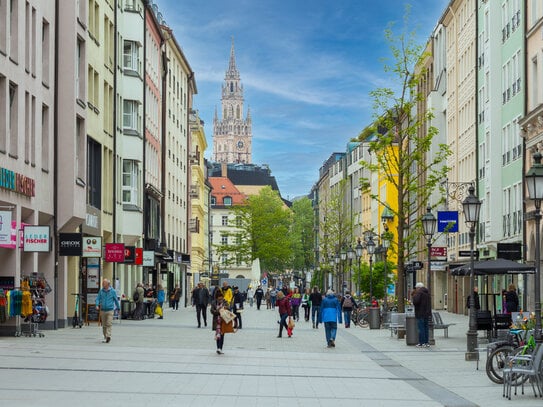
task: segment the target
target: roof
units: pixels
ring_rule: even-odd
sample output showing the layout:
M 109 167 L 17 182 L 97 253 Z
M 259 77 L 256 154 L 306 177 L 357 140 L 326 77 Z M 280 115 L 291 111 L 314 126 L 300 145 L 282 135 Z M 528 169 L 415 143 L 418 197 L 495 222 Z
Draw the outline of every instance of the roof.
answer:
M 229 178 L 225 177 L 209 177 L 209 182 L 212 187 L 211 194 L 216 200 L 215 206 L 224 206 L 224 198 L 228 197 L 232 198 L 232 205 L 240 205 L 244 203 L 246 199 L 246 195 L 240 192 L 235 186 Z

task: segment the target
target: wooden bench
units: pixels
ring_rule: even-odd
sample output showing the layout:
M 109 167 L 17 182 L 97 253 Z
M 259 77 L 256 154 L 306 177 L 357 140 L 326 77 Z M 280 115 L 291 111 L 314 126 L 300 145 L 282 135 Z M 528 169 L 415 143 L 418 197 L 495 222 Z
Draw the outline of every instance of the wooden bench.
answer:
M 443 329 L 444 331 L 444 337 L 448 339 L 448 328 L 453 325 L 456 325 L 453 323 L 449 323 L 447 324 L 443 322 L 441 315 L 437 312 L 432 312 L 433 320 L 434 330 L 439 329 Z
M 405 329 L 406 319 L 406 315 L 407 314 L 403 313 L 392 312 L 391 314 L 390 312 L 390 322 L 389 327 L 391 334 L 391 336 L 396 335 L 400 329 Z

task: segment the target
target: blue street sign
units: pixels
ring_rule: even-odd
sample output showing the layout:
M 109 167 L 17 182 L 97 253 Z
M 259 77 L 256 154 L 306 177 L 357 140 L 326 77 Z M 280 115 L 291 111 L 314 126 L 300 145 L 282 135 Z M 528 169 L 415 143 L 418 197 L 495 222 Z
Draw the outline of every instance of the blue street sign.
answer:
M 267 278 L 263 278 L 261 281 L 261 283 L 264 287 L 265 286 L 269 283 L 268 282 Z
M 458 211 L 438 211 L 438 232 L 458 232 Z

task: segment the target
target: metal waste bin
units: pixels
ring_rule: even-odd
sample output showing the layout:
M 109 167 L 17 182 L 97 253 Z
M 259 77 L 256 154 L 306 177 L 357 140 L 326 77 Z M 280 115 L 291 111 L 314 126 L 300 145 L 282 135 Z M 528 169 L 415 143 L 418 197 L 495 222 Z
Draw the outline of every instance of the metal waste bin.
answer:
M 380 329 L 380 309 L 377 307 L 371 307 L 369 310 L 369 328 L 372 329 Z
M 128 319 L 131 315 L 134 308 L 135 308 L 134 303 L 132 303 L 128 300 L 121 300 L 121 319 Z
M 410 314 L 406 315 L 406 345 L 411 345 L 409 346 L 417 345 L 418 343 L 418 330 L 417 321 L 414 314 Z

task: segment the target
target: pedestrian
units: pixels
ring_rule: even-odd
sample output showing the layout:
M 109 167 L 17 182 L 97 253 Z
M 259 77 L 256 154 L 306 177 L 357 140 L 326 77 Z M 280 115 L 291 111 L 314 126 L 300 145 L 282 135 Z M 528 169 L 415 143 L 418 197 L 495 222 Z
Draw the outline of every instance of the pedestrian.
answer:
M 474 307 L 476 311 L 480 310 L 480 301 L 478 293 L 478 287 L 476 286 L 475 285 L 473 293 L 474 301 Z M 468 294 L 466 307 L 469 309 L 471 305 L 471 295 L 469 295 Z
M 158 320 L 159 319 L 163 319 L 163 306 L 165 299 L 165 292 L 163 287 L 160 283 L 157 287 L 157 302 L 159 307 L 160 305 L 160 311 Z
M 510 284 L 506 293 L 505 292 L 505 297 L 507 313 L 518 312 L 519 310 L 519 300 L 518 296 L 516 292 L 516 287 L 514 284 Z
M 204 326 L 207 327 L 207 307 L 210 301 L 210 295 L 208 290 L 202 282 L 199 282 L 193 291 L 191 300 L 192 302 L 192 306 L 196 308 L 196 314 L 198 326 L 196 327 L 201 328 L 201 321 L 203 318 Z
M 295 321 L 299 321 L 299 310 L 301 303 L 302 296 L 299 290 L 296 286 L 290 295 L 290 299 L 292 310 L 292 315 L 295 320 Z
M 415 308 L 415 317 L 416 317 L 419 335 L 419 341 L 416 347 L 429 347 L 429 320 L 432 315 L 430 294 L 428 290 L 422 282 L 418 282 L 412 296 L 412 301 Z
M 261 285 L 259 285 L 256 290 L 255 292 L 255 296 L 256 300 L 257 310 L 260 310 L 262 300 L 264 296 L 264 291 Z
M 144 290 L 143 285 L 142 283 L 138 283 L 133 294 L 133 300 L 136 304 L 135 308 L 133 312 L 133 319 L 143 320 L 145 312 L 144 311 Z
M 111 332 L 114 310 L 116 309 L 120 309 L 120 304 L 115 289 L 110 285 L 110 281 L 107 279 L 103 279 L 102 284 L 102 288 L 100 289 L 95 301 L 96 308 L 99 310 L 103 333 L 104 338 L 103 342 L 109 343 L 111 339 Z
M 247 290 L 247 299 L 249 303 L 250 307 L 253 307 L 255 292 L 255 291 L 250 285 Z
M 271 290 L 272 289 L 268 288 L 265 293 L 264 298 L 266 303 L 267 309 L 271 309 Z
M 313 327 L 314 329 L 318 329 L 319 320 L 320 316 L 320 310 L 322 299 L 322 295 L 319 291 L 319 288 L 315 285 L 311 294 L 310 293 L 311 312 L 311 316 Z
M 227 333 L 234 331 L 229 328 L 233 324 L 226 324 L 224 320 L 221 317 L 220 313 L 222 309 L 228 310 L 229 304 L 225 300 L 223 296 L 222 290 L 215 290 L 215 297 L 211 303 L 211 307 L 210 311 L 213 316 L 212 328 L 215 333 L 216 349 L 216 354 L 223 354 L 224 336 Z
M 288 299 L 281 290 L 277 294 L 277 304 L 280 317 L 279 324 L 280 325 L 279 330 L 278 338 L 282 337 L 283 328 L 286 328 L 289 339 L 292 335 L 291 329 L 288 326 L 287 322 L 287 318 L 291 317 L 292 313 L 291 306 L 289 299 Z
M 238 286 L 233 286 L 233 311 L 236 316 L 237 323 L 237 327 L 238 329 L 242 329 L 242 317 L 243 305 L 244 301 L 242 293 L 240 293 L 239 288 Z
M 332 289 L 327 290 L 325 298 L 322 300 L 320 312 L 320 322 L 325 324 L 325 334 L 328 348 L 335 347 L 335 342 L 338 322 L 342 324 L 342 319 L 341 306 Z
M 352 297 L 350 291 L 346 291 L 344 296 L 341 301 L 341 305 L 345 324 L 345 328 L 349 328 L 350 327 L 351 317 L 352 312 L 354 308 L 358 308 L 355 301 Z
M 232 308 L 233 293 L 232 290 L 227 281 L 223 281 L 221 290 L 223 295 L 224 300 L 227 302 L 230 309 Z
M 179 303 L 181 294 L 181 290 L 179 286 L 179 284 L 177 284 L 174 289 L 170 297 L 171 305 L 173 311 L 178 310 Z
M 310 295 L 310 289 L 306 288 L 304 293 L 302 296 L 301 305 L 304 310 L 304 318 L 306 322 L 309 321 L 310 315 L 311 306 Z
M 269 294 L 270 294 L 270 307 L 273 309 L 275 309 L 277 297 L 278 291 L 275 287 L 271 287 Z

